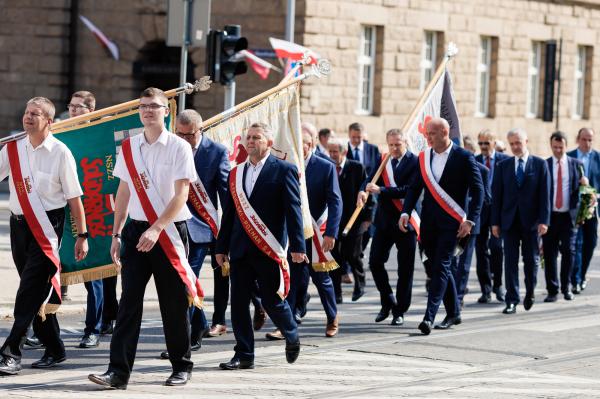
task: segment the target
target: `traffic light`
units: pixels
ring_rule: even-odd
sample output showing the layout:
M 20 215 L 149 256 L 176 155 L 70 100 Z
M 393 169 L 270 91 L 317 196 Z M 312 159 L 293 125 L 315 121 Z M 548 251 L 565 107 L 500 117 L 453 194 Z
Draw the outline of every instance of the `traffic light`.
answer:
M 248 48 L 248 42 L 246 38 L 240 36 L 242 28 L 238 25 L 227 25 L 224 31 L 210 31 L 207 40 L 207 57 L 206 61 L 207 73 L 214 82 L 219 81 L 221 84 L 226 85 L 234 81 L 236 75 L 247 73 L 247 66 L 243 59 L 235 56 L 237 52 Z

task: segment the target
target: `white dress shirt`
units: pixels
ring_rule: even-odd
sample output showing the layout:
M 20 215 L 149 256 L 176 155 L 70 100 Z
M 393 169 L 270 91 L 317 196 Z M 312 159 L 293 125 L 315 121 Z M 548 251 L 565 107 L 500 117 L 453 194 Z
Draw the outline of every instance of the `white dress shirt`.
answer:
M 267 152 L 266 156 L 261 159 L 255 166 L 248 160 L 246 168 L 246 175 L 244 184 L 246 193 L 249 198 L 252 192 L 252 191 L 266 161 L 270 154 L 270 152 Z
M 72 154 L 66 145 L 57 139 L 50 133 L 41 144 L 34 148 L 30 141 L 28 136 L 22 140 L 26 140 L 26 152 L 33 179 L 33 184 L 40 198 L 43 208 L 48 211 L 65 207 L 68 199 L 76 198 L 83 194 L 78 178 L 76 163 Z M 23 213 L 16 194 L 12 178 L 9 178 L 9 209 L 13 214 L 22 215 Z M 0 150 L 0 181 L 10 175 L 10 168 L 6 145 Z
M 528 151 L 526 151 L 520 158 L 516 156 L 515 157 L 515 174 L 516 174 L 518 167 L 519 163 L 518 161 L 519 159 L 523 159 L 523 171 L 525 174 L 525 171 L 529 155 Z
M 350 146 L 353 158 L 355 154 L 355 149 L 358 148 L 359 152 L 359 159 L 353 159 L 363 164 L 364 164 L 364 141 L 361 141 L 359 145 L 355 147 L 355 146 L 350 145 Z
M 450 153 L 453 145 L 452 142 L 443 152 L 438 154 L 435 150 L 432 149 L 432 155 L 431 168 L 434 178 L 438 183 L 442 175 Z
M 552 158 L 553 166 L 553 187 L 552 210 L 555 212 L 567 212 L 569 209 L 569 168 L 567 159 L 567 155 L 563 155 L 560 160 L 559 160 L 553 156 Z M 557 189 L 560 183 L 562 186 L 562 208 L 556 208 L 556 201 Z M 558 183 L 558 164 L 560 161 L 561 167 L 562 181 Z
M 171 201 L 175 194 L 174 181 L 185 179 L 192 181 L 198 180 L 194 164 L 191 145 L 187 142 L 164 128 L 162 132 L 154 143 L 150 144 L 146 141 L 145 134 L 140 134 L 130 138 L 131 146 L 138 146 L 143 160 L 150 175 L 150 179 L 154 184 L 165 206 Z M 121 152 L 118 156 L 113 172 L 114 176 L 129 184 L 129 188 L 131 193 L 129 201 L 129 215 L 133 220 L 144 221 L 148 220 L 137 196 L 133 192 L 132 182 Z M 191 214 L 187 206 L 183 206 L 173 220 L 175 222 L 183 221 L 191 218 Z

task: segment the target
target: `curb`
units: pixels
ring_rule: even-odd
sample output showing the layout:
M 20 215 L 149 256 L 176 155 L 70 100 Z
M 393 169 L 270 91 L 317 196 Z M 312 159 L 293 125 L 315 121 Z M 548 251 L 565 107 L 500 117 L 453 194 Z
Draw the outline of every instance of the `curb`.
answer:
M 57 313 L 59 315 L 70 315 L 81 314 L 85 315 L 86 311 L 86 303 L 82 302 L 61 305 Z M 0 320 L 14 320 L 13 313 L 14 307 L 9 305 L 5 304 L 0 304 Z M 158 300 L 144 300 L 144 309 L 154 310 L 159 309 L 159 304 Z

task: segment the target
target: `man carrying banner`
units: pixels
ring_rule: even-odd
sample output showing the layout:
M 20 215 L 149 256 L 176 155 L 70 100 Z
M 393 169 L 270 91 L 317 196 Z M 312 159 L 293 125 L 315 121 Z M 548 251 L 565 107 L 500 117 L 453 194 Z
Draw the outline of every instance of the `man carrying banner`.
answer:
M 76 164 L 72 154 L 67 147 L 50 133 L 55 111 L 53 103 L 45 97 L 35 97 L 28 101 L 23 118 L 23 126 L 27 136 L 21 140 L 9 142 L 0 152 L 0 181 L 9 175 L 10 234 L 12 255 L 20 278 L 14 309 L 14 322 L 11 330 L 0 350 L 0 374 L 15 375 L 21 370 L 22 347 L 28 327 L 33 322 L 34 332 L 46 349 L 42 359 L 31 364 L 33 368 L 50 368 L 66 359 L 65 348 L 59 335 L 60 331 L 55 313 L 60 303 L 60 262 L 58 253 L 65 220 L 65 204 L 69 204 L 76 228 L 75 258 L 78 262 L 86 257 L 88 249 L 85 213 L 81 200 L 82 191 L 78 180 Z
M 231 360 L 220 364 L 220 368 L 226 370 L 254 368 L 254 338 L 249 308 L 253 286 L 257 280 L 264 309 L 286 339 L 286 358 L 289 364 L 295 362 L 299 354 L 300 344 L 296 322 L 285 299 L 288 294 L 290 281 L 286 247 L 291 254 L 292 262 L 298 263 L 309 262 L 305 252 L 298 171 L 292 164 L 282 161 L 269 153 L 275 137 L 269 125 L 254 122 L 248 129 L 245 139 L 249 159 L 232 169 L 229 178 L 229 195 L 224 207 L 223 219 L 216 246 L 216 257 L 221 268 L 231 261 L 231 319 L 236 340 L 235 353 Z
M 418 226 L 413 218 L 408 234 L 403 234 L 399 231 L 397 222 L 403 209 L 403 202 L 411 182 L 418 172 L 418 158 L 408 150 L 406 136 L 398 129 L 391 129 L 386 134 L 386 140 L 390 154 L 384 170 L 377 184 L 367 183 L 365 190 L 374 195 L 378 195 L 378 205 L 374 221 L 375 227 L 375 232 L 371 246 L 369 264 L 375 283 L 380 294 L 381 309 L 375 319 L 376 323 L 387 319 L 391 311 L 393 316 L 392 325 L 402 325 L 404 321 L 403 316 L 410 306 L 411 300 L 416 244 L 416 239 Z M 390 249 L 394 244 L 397 249 L 397 267 L 398 277 L 395 297 L 389 282 L 388 274 L 384 267 L 389 257 Z M 367 192 L 361 191 L 358 198 L 360 203 L 364 204 L 367 199 Z
M 193 365 L 191 360 L 188 306 L 193 303 L 197 306 L 201 305 L 203 294 L 198 281 L 187 260 L 187 230 L 185 221 L 192 216 L 185 204 L 188 199 L 190 183 L 197 180 L 192 151 L 189 144 L 166 129 L 164 123 L 169 111 L 167 98 L 162 90 L 148 87 L 141 95 L 139 109 L 141 122 L 144 126 L 144 133 L 124 140 L 113 171 L 113 175 L 121 179 L 116 196 L 111 254 L 113 261 L 120 267 L 122 259 L 122 294 L 110 348 L 110 363 L 107 372 L 100 375 L 90 374 L 88 378 L 94 383 L 115 389 L 126 389 L 135 358 L 141 323 L 145 288 L 151 276 L 154 276 L 160 307 L 167 348 L 174 373 L 166 380 L 165 385 L 185 385 L 190 378 Z M 123 229 L 128 213 L 131 219 Z
M 426 188 L 423 201 L 420 237 L 425 253 L 429 260 L 432 273 L 426 312 L 423 320 L 419 325 L 419 330 L 426 335 L 430 334 L 433 323 L 446 289 L 450 290 L 451 299 L 446 305 L 446 317 L 442 323 L 448 327 L 461 323 L 460 310 L 455 283 L 451 270 L 451 266 L 459 239 L 467 237 L 470 233 L 475 221 L 479 218 L 483 197 L 483 183 L 473 155 L 452 142 L 449 137 L 450 125 L 444 118 L 432 118 L 426 125 L 426 134 L 432 148 L 425 149 L 419 156 L 420 173 L 416 176 L 408 191 L 399 223 L 400 230 L 407 233 L 410 215 L 422 191 Z M 471 197 L 466 212 L 467 194 Z

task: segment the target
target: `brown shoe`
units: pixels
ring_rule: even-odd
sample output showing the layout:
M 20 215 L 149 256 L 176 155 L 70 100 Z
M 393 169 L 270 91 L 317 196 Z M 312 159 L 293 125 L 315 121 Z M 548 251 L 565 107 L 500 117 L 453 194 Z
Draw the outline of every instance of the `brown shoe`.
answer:
M 269 340 L 284 340 L 285 338 L 279 329 L 277 329 L 272 332 L 266 333 L 266 338 Z
M 339 318 L 337 315 L 334 320 L 332 322 L 327 324 L 326 329 L 326 334 L 325 332 L 326 337 L 332 338 L 332 337 L 336 336 L 339 330 Z
M 345 274 L 342 276 L 342 280 L 341 280 L 343 284 L 353 284 L 353 280 L 350 274 Z
M 262 307 L 255 307 L 255 310 L 253 320 L 253 327 L 254 331 L 259 331 L 264 325 L 266 321 L 267 317 L 266 313 Z
M 211 326 L 211 327 L 207 334 L 207 337 L 216 337 L 227 334 L 227 326 L 218 324 Z

